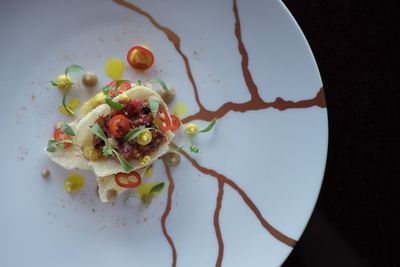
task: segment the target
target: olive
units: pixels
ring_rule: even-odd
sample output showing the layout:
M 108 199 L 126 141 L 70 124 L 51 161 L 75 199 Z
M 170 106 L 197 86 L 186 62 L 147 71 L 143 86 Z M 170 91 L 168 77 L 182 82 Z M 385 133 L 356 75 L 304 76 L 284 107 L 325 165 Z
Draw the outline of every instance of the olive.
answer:
M 96 85 L 98 81 L 97 75 L 93 72 L 86 72 L 82 77 L 82 81 L 83 85 L 84 85 L 88 87 L 92 87 Z
M 180 155 L 176 152 L 167 152 L 163 157 L 163 159 L 167 166 L 171 167 L 175 167 L 176 166 L 180 163 L 181 159 Z
M 176 92 L 173 88 L 167 89 L 169 90 L 165 90 L 161 88 L 157 91 L 158 93 L 164 101 L 168 104 L 172 102 L 176 94 Z

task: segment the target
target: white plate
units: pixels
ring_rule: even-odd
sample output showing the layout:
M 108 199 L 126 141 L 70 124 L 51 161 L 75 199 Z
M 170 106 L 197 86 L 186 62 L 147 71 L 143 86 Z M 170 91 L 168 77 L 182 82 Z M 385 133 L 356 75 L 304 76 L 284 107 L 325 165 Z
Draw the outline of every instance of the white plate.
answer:
M 167 202 L 167 192 L 163 193 L 147 210 L 138 203 L 101 204 L 96 196 L 94 176 L 88 172 L 81 172 L 88 178 L 83 192 L 72 196 L 63 191 L 63 180 L 69 172 L 50 162 L 42 151 L 57 120 L 70 120 L 56 111 L 62 95 L 48 83 L 73 62 L 99 74 L 101 85 L 109 81 L 103 71 L 106 58 L 115 57 L 125 60 L 125 54 L 132 45 L 145 44 L 151 48 L 156 58 L 155 66 L 144 74 L 127 67 L 124 78 L 144 80 L 156 76 L 168 81 L 178 92 L 176 101 L 188 103 L 190 115 L 199 111 L 183 59 L 165 33 L 155 27 L 154 23 L 172 30 L 180 37 L 181 52 L 187 57 L 203 108 L 214 111 L 228 101 L 239 103 L 249 101 L 253 81 L 260 96 L 253 90 L 253 98 L 273 104 L 260 104 L 258 109 L 245 112 L 229 112 L 220 119 L 213 133 L 198 138 L 200 153 L 192 155 L 200 165 L 218 172 L 231 180 L 225 180 L 220 176 L 223 198 L 220 214 L 215 213 L 219 186 L 215 177 L 202 173 L 186 160 L 172 170 L 175 186 L 172 196 L 172 208 L 166 220 L 166 229 L 176 249 L 177 266 L 214 266 L 222 260 L 222 266 L 278 266 L 285 260 L 303 231 L 315 204 L 323 176 L 327 150 L 327 115 L 320 76 L 310 48 L 295 21 L 280 1 L 237 1 L 243 47 L 239 51 L 235 25 L 236 19 L 232 1 L 186 1 L 172 0 L 134 1 L 136 5 L 154 18 L 153 23 L 144 15 L 112 1 L 44 0 L 40 1 L 2 1 L 0 10 L 1 48 L 1 145 L 0 266 L 172 266 L 172 250 L 162 231 L 161 221 Z M 159 161 L 151 181 L 167 179 L 164 168 Z M 214 219 L 219 222 L 224 247 L 218 244 Z M 87 96 L 94 93 L 81 88 L 71 95 Z M 43 168 L 51 169 L 51 178 L 43 179 L 40 173 Z M 240 109 L 254 109 L 254 103 L 247 106 L 239 105 Z M 249 59 L 248 69 L 245 63 L 245 51 Z M 277 107 L 292 107 L 283 111 Z

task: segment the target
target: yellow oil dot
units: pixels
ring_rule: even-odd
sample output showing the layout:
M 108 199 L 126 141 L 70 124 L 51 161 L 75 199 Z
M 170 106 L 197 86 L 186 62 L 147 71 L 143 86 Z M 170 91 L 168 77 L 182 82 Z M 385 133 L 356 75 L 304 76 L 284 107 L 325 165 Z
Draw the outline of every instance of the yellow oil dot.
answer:
M 140 163 L 143 167 L 144 166 L 148 165 L 151 161 L 151 157 L 147 155 L 145 156 L 144 156 Z
M 144 175 L 147 177 L 152 177 L 154 175 L 154 171 L 152 167 L 150 167 L 145 171 Z
M 67 106 L 70 110 L 75 111 L 80 105 L 80 100 L 76 98 L 68 102 Z M 64 108 L 65 107 L 61 105 L 60 107 L 59 105 L 59 112 L 60 112 L 65 115 L 72 116 L 71 114 L 67 112 L 68 111 Z
M 106 75 L 110 77 L 113 80 L 121 80 L 122 77 L 125 70 L 125 66 L 123 62 L 120 60 L 116 58 L 111 58 L 106 61 L 105 71 Z
M 196 124 L 192 123 L 190 123 L 186 125 L 186 132 L 191 135 L 193 135 L 197 133 L 198 132 L 198 128 Z
M 137 138 L 137 143 L 144 146 L 145 145 L 149 144 L 152 140 L 152 135 L 150 131 L 148 130 L 146 130 L 139 134 L 139 136 Z
M 65 191 L 69 193 L 73 193 L 77 192 L 83 188 L 85 184 L 85 180 L 83 176 L 81 174 L 77 173 L 72 173 L 68 175 L 64 182 L 64 187 Z
M 186 116 L 188 112 L 188 108 L 186 104 L 182 102 L 180 102 L 176 104 L 173 110 L 173 113 L 181 119 L 185 117 Z

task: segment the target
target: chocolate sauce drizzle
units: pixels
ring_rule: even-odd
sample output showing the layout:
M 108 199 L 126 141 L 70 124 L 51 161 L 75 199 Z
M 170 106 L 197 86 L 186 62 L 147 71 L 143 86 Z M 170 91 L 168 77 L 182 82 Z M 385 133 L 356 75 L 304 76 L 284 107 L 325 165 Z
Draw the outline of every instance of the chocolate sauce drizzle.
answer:
M 242 39 L 240 21 L 237 5 L 237 1 L 233 0 L 233 11 L 235 19 L 235 35 L 237 39 L 239 52 L 242 58 L 241 65 L 243 75 L 246 85 L 251 96 L 249 101 L 242 103 L 227 102 L 214 111 L 207 110 L 201 102 L 198 92 L 197 86 L 193 77 L 188 57 L 182 51 L 180 37 L 170 29 L 161 25 L 147 12 L 134 5 L 123 0 L 113 0 L 114 2 L 148 18 L 151 23 L 159 30 L 163 32 L 174 46 L 178 54 L 182 57 L 186 70 L 187 75 L 192 85 L 194 91 L 195 99 L 199 107 L 198 112 L 183 119 L 183 123 L 198 119 L 209 121 L 215 118 L 223 118 L 229 111 L 242 112 L 272 108 L 280 110 L 315 107 L 326 108 L 326 102 L 323 87 L 320 88 L 316 95 L 312 98 L 295 102 L 296 101 L 285 100 L 279 97 L 272 102 L 266 102 L 260 97 L 258 88 L 253 79 L 250 71 L 248 67 L 249 59 L 248 54 Z M 187 153 L 182 150 L 182 154 L 196 169 L 205 174 L 216 178 L 218 182 L 218 192 L 213 220 L 218 244 L 218 254 L 216 266 L 221 266 L 224 252 L 224 245 L 219 222 L 219 217 L 223 199 L 225 183 L 233 189 L 239 194 L 258 219 L 263 227 L 276 239 L 289 246 L 294 247 L 297 241 L 285 235 L 268 223 L 250 197 L 232 180 L 214 170 L 202 166 Z M 172 207 L 172 195 L 174 188 L 173 178 L 170 169 L 164 162 L 169 182 L 167 204 L 163 215 L 161 221 L 163 232 L 171 248 L 173 257 L 172 266 L 176 266 L 177 255 L 175 247 L 173 242 L 167 231 L 166 224 L 166 220 Z
M 163 233 L 168 242 L 170 247 L 171 247 L 172 253 L 172 267 L 176 266 L 177 259 L 177 255 L 174 243 L 168 232 L 166 225 L 166 221 L 170 212 L 172 205 L 172 195 L 175 187 L 174 182 L 171 171 L 167 164 L 163 161 L 167 175 L 169 183 L 168 187 L 167 202 L 164 213 L 163 214 L 161 218 L 161 224 Z

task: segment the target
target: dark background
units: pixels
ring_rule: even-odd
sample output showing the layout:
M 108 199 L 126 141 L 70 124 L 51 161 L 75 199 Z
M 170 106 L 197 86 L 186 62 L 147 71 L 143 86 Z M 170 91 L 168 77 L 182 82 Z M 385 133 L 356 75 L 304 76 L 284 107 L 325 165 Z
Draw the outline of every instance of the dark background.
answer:
M 340 0 L 332 1 L 314 0 L 310 1 L 284 0 L 306 36 L 317 60 L 324 85 L 328 108 L 329 124 L 329 145 L 326 172 L 319 199 L 311 219 L 301 239 L 283 266 L 400 266 L 400 254 L 398 250 L 400 207 L 400 162 L 399 151 L 400 97 L 400 71 L 398 60 L 400 45 L 396 40 L 400 37 L 400 10 L 398 1 L 376 0 Z

